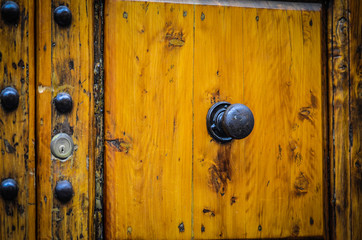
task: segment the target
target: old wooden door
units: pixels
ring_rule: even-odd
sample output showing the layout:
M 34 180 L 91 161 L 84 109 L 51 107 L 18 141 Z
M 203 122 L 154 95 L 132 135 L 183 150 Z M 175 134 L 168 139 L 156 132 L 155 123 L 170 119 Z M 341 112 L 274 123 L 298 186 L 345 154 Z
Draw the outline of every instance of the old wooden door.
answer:
M 323 205 L 326 124 L 324 63 L 323 46 L 322 5 L 317 3 L 286 3 L 267 1 L 235 1 L 207 2 L 197 1 L 145 2 L 108 0 L 105 4 L 104 56 L 105 68 L 105 232 L 107 239 L 141 238 L 146 239 L 191 239 L 309 237 L 323 237 L 325 227 Z M 222 144 L 214 140 L 208 133 L 206 126 L 206 116 L 210 106 L 221 101 L 245 104 L 254 113 L 255 123 L 253 131 L 247 138 Z
M 225 239 L 288 238 L 361 239 L 362 163 L 361 90 L 362 2 L 357 0 L 305 1 L 154 0 L 145 2 L 132 0 L 23 0 L 7 1 L 3 0 L 0 7 L 0 239 Z M 231 141 L 220 142 L 219 135 Z M 211 109 L 218 111 L 208 118 Z

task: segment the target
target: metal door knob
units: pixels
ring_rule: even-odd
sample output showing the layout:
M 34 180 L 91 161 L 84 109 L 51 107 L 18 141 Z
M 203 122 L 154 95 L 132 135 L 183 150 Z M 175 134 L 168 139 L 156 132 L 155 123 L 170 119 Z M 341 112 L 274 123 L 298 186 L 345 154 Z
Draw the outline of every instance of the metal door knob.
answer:
M 209 133 L 213 138 L 219 142 L 223 143 L 231 141 L 233 139 L 242 139 L 248 136 L 252 132 L 254 125 L 254 118 L 253 114 L 250 109 L 246 106 L 242 104 L 231 104 L 227 102 L 218 102 L 211 107 L 208 112 L 207 117 L 207 128 Z

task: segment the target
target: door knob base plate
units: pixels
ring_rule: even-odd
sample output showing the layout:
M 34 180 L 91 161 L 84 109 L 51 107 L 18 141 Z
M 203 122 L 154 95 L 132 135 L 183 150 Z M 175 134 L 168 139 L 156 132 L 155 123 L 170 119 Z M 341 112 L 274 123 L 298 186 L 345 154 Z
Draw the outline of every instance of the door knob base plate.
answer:
M 226 110 L 231 104 L 228 102 L 218 102 L 213 105 L 208 111 L 206 121 L 207 119 L 207 129 L 210 135 L 217 141 L 221 143 L 226 143 L 231 141 L 232 137 L 228 136 L 224 131 L 222 128 L 220 128 L 223 115 Z

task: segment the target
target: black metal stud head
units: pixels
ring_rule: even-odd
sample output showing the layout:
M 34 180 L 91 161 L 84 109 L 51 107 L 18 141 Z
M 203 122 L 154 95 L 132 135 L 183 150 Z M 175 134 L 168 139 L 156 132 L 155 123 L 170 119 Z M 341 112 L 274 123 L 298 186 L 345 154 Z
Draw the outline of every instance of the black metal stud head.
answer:
M 63 114 L 71 112 L 73 105 L 71 96 L 67 93 L 63 92 L 59 93 L 58 93 L 56 97 L 55 97 L 53 101 L 57 111 Z
M 73 188 L 70 182 L 66 180 L 61 181 L 57 182 L 55 189 L 55 196 L 60 202 L 65 203 L 69 201 L 70 201 L 74 194 Z
M 4 22 L 8 24 L 14 24 L 18 23 L 19 19 L 20 13 L 19 5 L 16 3 L 12 1 L 7 1 L 2 5 L 1 10 L 1 17 Z
M 216 140 L 221 143 L 225 143 L 230 141 L 233 139 L 241 139 L 246 137 L 252 132 L 254 125 L 254 118 L 252 113 L 250 109 L 246 106 L 242 104 L 231 104 L 227 102 L 218 102 L 213 105 L 209 110 L 207 116 L 207 128 L 210 135 Z
M 66 27 L 70 26 L 70 25 L 72 21 L 72 14 L 69 8 L 65 6 L 58 6 L 54 11 L 54 19 L 57 24 L 62 27 Z
M 16 181 L 13 179 L 6 179 L 1 182 L 0 191 L 3 199 L 8 200 L 14 200 L 16 197 L 18 193 L 18 187 Z
M 0 99 L 2 107 L 5 111 L 10 112 L 16 110 L 19 104 L 19 95 L 16 89 L 11 87 L 7 87 L 1 91 L 0 95 Z

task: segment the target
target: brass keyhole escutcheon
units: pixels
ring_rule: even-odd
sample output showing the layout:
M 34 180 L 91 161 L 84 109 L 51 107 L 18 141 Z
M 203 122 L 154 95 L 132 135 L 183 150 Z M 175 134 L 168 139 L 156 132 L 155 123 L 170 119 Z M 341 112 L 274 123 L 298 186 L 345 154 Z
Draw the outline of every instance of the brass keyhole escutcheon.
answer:
M 64 133 L 60 133 L 56 135 L 52 138 L 51 145 L 50 144 L 52 154 L 57 158 L 63 160 L 67 158 L 72 155 L 74 148 L 74 144 L 72 139 L 68 134 Z

